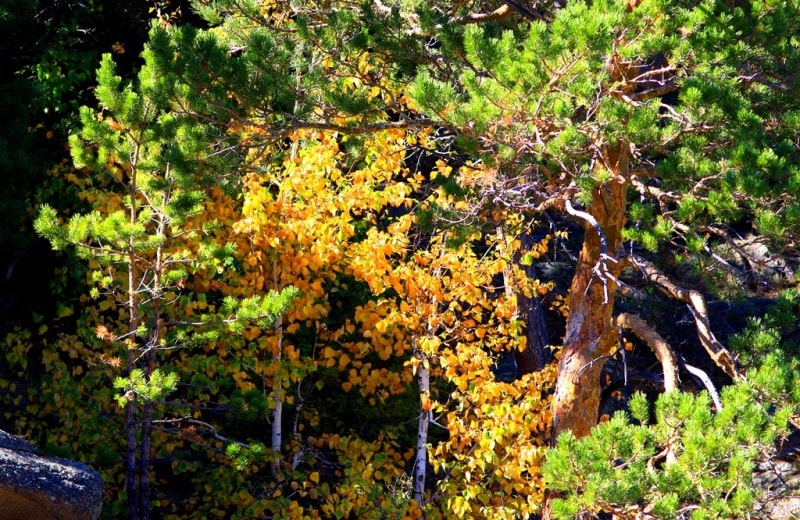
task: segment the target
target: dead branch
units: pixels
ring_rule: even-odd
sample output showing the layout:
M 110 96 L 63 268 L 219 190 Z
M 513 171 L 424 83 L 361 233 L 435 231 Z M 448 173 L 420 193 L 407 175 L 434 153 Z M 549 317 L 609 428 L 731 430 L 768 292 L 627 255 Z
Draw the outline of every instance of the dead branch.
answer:
M 655 354 L 661 364 L 664 375 L 664 381 L 665 393 L 677 389 L 679 384 L 678 367 L 684 368 L 701 381 L 709 393 L 718 411 L 722 410 L 722 404 L 719 394 L 710 378 L 706 372 L 678 358 L 669 344 L 645 321 L 638 315 L 623 313 L 616 318 L 616 324 L 630 330 L 646 343 Z
M 546 21 L 546 16 L 538 10 L 529 8 L 522 3 L 514 0 L 503 0 L 504 4 L 490 13 L 471 13 L 455 18 L 451 19 L 451 23 L 462 25 L 500 21 L 510 16 L 515 12 L 530 20 L 541 20 Z
M 504 4 L 490 13 L 470 13 L 452 19 L 451 23 L 460 25 L 464 25 L 481 23 L 499 21 L 508 17 L 514 12 L 508 4 Z
M 616 278 L 609 272 L 608 263 L 617 263 L 617 259 L 608 254 L 608 250 L 607 239 L 602 228 L 594 217 L 589 213 L 575 209 L 568 198 L 565 202 L 565 209 L 568 214 L 583 221 L 591 226 L 598 234 L 600 242 L 600 254 L 596 264 L 592 270 L 593 276 L 597 277 L 603 285 L 604 295 L 603 305 L 608 304 L 608 280 L 616 282 Z
M 633 255 L 630 258 L 632 265 L 642 272 L 647 279 L 656 284 L 667 296 L 686 303 L 693 315 L 698 333 L 699 340 L 713 361 L 728 375 L 735 381 L 744 380 L 744 375 L 739 372 L 735 359 L 728 349 L 715 337 L 710 327 L 705 299 L 699 291 L 684 288 L 677 285 L 665 275 L 651 262 L 641 257 Z
M 722 411 L 722 403 L 719 394 L 710 378 L 706 372 L 692 365 L 690 365 L 684 361 L 682 365 L 685 369 L 700 380 L 707 390 L 718 411 Z
M 224 443 L 233 444 L 245 449 L 249 449 L 250 445 L 224 436 L 218 433 L 217 429 L 209 423 L 188 417 L 183 417 L 182 421 L 190 424 L 199 426 L 206 429 L 214 438 Z
M 654 353 L 662 366 L 664 378 L 664 386 L 665 392 L 670 392 L 679 388 L 678 366 L 678 359 L 671 347 L 647 322 L 637 315 L 633 314 L 623 313 L 616 317 L 616 324 L 630 330 L 646 343 Z

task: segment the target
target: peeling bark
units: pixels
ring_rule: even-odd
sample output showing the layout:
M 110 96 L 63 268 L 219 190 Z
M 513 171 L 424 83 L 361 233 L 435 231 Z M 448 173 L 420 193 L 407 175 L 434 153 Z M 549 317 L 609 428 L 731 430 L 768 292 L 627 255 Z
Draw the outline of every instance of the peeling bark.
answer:
M 619 145 L 606 154 L 607 160 L 601 167 L 608 168 L 612 174 L 611 180 L 593 189 L 592 199 L 585 212 L 593 217 L 594 223 L 584 222 L 587 231 L 569 293 L 569 312 L 563 349 L 559 364 L 559 372 L 554 396 L 553 441 L 562 432 L 569 430 L 577 437 L 585 437 L 597 422 L 599 413 L 601 358 L 610 353 L 616 339 L 616 333 L 612 313 L 616 290 L 616 279 L 621 268 L 618 262 L 604 262 L 605 249 L 612 255 L 622 241 L 621 233 L 626 220 L 626 191 L 629 184 L 623 181 L 628 165 L 625 145 Z

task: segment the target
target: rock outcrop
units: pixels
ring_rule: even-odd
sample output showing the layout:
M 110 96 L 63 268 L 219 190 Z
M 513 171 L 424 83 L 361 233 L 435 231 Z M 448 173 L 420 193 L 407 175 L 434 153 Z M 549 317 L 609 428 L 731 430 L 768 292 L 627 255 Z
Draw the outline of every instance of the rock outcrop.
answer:
M 7 520 L 94 520 L 99 516 L 102 505 L 103 489 L 101 477 L 97 472 L 83 464 L 69 460 L 41 455 L 34 446 L 0 430 L 0 518 Z

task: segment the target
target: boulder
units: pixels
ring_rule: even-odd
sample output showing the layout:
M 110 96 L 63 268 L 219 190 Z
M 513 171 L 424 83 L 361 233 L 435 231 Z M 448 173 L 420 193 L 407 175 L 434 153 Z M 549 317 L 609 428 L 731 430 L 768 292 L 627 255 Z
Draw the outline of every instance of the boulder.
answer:
M 74 461 L 41 455 L 33 445 L 0 430 L 0 518 L 7 520 L 94 520 L 99 516 L 102 505 L 103 485 L 99 473 L 85 465 Z

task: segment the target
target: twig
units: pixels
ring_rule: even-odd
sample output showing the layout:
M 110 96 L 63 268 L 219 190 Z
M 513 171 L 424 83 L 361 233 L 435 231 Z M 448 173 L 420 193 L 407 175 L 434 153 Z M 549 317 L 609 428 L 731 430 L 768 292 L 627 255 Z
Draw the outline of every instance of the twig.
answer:
M 185 422 L 196 425 L 201 426 L 207 429 L 214 438 L 223 442 L 227 443 L 231 443 L 236 445 L 242 448 L 249 449 L 251 445 L 234 440 L 227 437 L 223 436 L 217 432 L 216 428 L 210 424 L 206 422 L 195 419 L 189 418 L 184 418 Z

